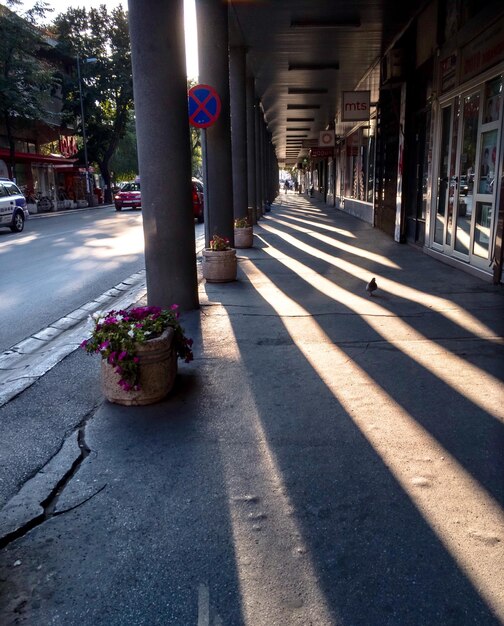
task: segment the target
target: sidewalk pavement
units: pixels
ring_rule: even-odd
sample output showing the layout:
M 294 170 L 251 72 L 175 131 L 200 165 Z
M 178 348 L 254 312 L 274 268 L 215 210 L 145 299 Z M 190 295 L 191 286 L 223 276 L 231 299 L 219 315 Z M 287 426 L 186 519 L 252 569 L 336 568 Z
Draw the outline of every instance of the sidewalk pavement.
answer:
M 183 326 L 194 340 L 195 361 L 180 365 L 175 388 L 167 400 L 148 407 L 123 407 L 104 402 L 67 439 L 61 451 L 2 511 L 4 526 L 32 510 L 32 522 L 10 537 L 5 534 L 0 560 L 0 623 L 5 624 L 80 626 L 123 625 L 372 626 L 495 625 L 504 623 L 504 559 L 503 352 L 504 300 L 501 286 L 494 286 L 441 263 L 413 247 L 398 244 L 367 224 L 301 195 L 284 194 L 254 229 L 254 248 L 239 251 L 239 280 L 221 285 L 200 282 L 200 310 L 183 315 Z M 379 289 L 370 297 L 364 286 L 375 275 Z M 98 362 L 86 354 L 86 367 L 98 377 Z M 53 491 L 43 497 L 40 485 L 53 477 Z M 62 381 L 72 360 L 68 358 L 57 366 Z

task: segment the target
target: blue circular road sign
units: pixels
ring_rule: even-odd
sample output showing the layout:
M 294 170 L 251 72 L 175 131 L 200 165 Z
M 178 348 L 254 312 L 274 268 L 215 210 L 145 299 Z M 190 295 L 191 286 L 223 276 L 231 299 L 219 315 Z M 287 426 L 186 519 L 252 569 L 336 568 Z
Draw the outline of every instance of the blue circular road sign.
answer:
M 205 128 L 214 124 L 218 118 L 221 110 L 221 101 L 219 96 L 213 87 L 204 84 L 200 84 L 191 88 L 188 93 L 189 121 L 191 125 L 200 128 Z

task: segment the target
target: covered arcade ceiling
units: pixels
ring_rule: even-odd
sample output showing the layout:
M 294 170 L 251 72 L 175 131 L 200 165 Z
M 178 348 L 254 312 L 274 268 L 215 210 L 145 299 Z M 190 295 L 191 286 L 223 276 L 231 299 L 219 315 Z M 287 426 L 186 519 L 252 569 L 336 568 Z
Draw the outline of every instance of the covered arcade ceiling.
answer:
M 256 92 L 261 102 L 268 129 L 271 134 L 280 166 L 293 166 L 299 158 L 308 155 L 308 145 L 317 141 L 322 130 L 334 129 L 339 136 L 351 129 L 353 123 L 341 122 L 342 91 L 371 90 L 371 103 L 377 102 L 381 59 L 401 34 L 410 21 L 424 6 L 425 2 L 406 2 L 367 0 L 230 0 L 230 45 L 246 46 L 248 67 L 255 77 Z

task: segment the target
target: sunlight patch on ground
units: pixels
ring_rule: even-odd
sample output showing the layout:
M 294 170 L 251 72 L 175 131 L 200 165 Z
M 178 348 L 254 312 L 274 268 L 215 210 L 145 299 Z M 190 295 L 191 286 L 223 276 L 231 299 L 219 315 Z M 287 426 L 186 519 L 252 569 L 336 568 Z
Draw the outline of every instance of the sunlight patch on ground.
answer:
M 25 235 L 14 239 L 9 239 L 0 242 L 0 251 L 4 250 L 6 251 L 13 247 L 18 247 L 29 244 L 37 239 L 37 235 Z
M 275 215 L 279 217 L 288 217 L 289 220 L 293 221 L 300 222 L 308 226 L 313 226 L 320 230 L 325 230 L 336 233 L 345 237 L 355 239 L 356 235 L 350 231 L 343 229 L 338 228 L 332 225 L 327 224 L 319 220 L 315 222 L 307 219 L 293 216 L 290 212 L 288 214 L 277 211 L 275 211 Z M 271 219 L 269 215 L 266 219 Z M 311 233 L 313 231 L 306 231 Z
M 91 258 L 94 259 L 117 259 L 119 256 L 122 260 L 124 256 L 139 255 L 144 253 L 144 242 L 143 237 L 140 237 L 137 231 L 129 231 L 120 236 L 91 238 L 85 242 L 85 246 L 79 246 L 72 249 L 63 257 L 67 260 L 72 261 Z
M 318 583 L 316 571 L 296 520 L 296 511 L 291 502 L 275 457 L 269 446 L 251 390 L 242 386 L 246 373 L 240 371 L 243 365 L 231 322 L 223 306 L 213 305 L 202 321 L 202 343 L 205 352 L 216 358 L 232 362 L 234 371 L 229 374 L 229 384 L 242 387 L 241 401 L 250 423 L 251 434 L 244 433 L 246 442 L 222 443 L 220 460 L 223 465 L 229 497 L 229 508 L 245 625 L 289 623 L 289 615 L 293 616 L 292 623 L 328 626 L 334 622 Z M 246 445 L 249 454 L 254 456 L 254 475 L 244 474 L 236 464 L 235 445 Z M 225 341 L 212 341 L 212 337 L 226 337 Z M 205 330 L 210 324 L 213 329 L 206 335 Z
M 12 297 L 6 296 L 4 292 L 1 297 L 0 300 L 0 313 L 2 310 L 6 311 L 11 310 L 13 307 L 18 306 L 21 304 L 20 299 L 16 297 Z
M 433 312 L 443 316 L 474 336 L 498 344 L 502 344 L 502 338 L 495 336 L 495 332 L 482 323 L 474 316 L 447 299 L 421 291 L 399 282 L 388 279 L 352 263 L 323 252 L 316 248 L 302 242 L 292 235 L 283 232 L 268 224 L 261 224 L 263 229 L 281 238 L 291 245 L 363 281 L 362 289 L 364 294 L 364 284 L 368 282 L 373 275 L 376 277 L 380 292 L 387 292 L 397 297 L 407 299 L 429 309 Z M 327 279 L 320 277 L 320 281 L 325 281 L 331 286 L 335 298 L 356 311 L 371 315 L 390 315 L 389 311 L 372 302 L 368 302 L 372 307 L 364 306 L 364 311 L 357 311 L 356 304 L 362 304 L 363 299 L 344 290 Z M 311 269 L 292 259 L 298 268 L 300 276 Z M 272 249 L 272 255 L 277 258 L 290 259 L 285 253 Z M 418 338 L 424 340 L 423 336 L 418 333 Z M 321 286 L 325 293 L 326 286 Z
M 419 424 L 361 368 L 331 341 L 306 309 L 280 291 L 274 283 L 251 262 L 244 262 L 241 267 L 251 284 L 270 306 L 275 310 L 298 349 L 383 460 L 425 519 L 477 590 L 500 619 L 504 619 L 504 587 L 501 573 L 504 560 L 504 514 L 498 503 L 432 435 Z M 461 361 L 458 372 L 465 379 L 463 368 L 465 364 Z M 494 393 L 498 388 L 494 387 L 488 390 Z M 307 334 L 307 323 L 311 328 Z
M 289 221 L 283 220 L 268 216 L 266 220 L 286 226 L 293 230 L 304 233 L 326 244 L 352 254 L 381 265 L 395 269 L 401 269 L 398 265 L 386 257 L 357 247 L 357 246 L 342 242 L 332 237 L 316 232 L 311 229 L 302 227 Z M 319 251 L 318 254 L 326 255 Z M 274 231 L 278 234 L 282 231 Z

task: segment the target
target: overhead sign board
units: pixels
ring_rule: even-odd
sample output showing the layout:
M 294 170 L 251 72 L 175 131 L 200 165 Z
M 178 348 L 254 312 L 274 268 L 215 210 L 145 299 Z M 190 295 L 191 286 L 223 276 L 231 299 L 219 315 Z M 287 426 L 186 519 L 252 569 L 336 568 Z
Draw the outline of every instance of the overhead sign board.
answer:
M 334 148 L 332 147 L 315 147 L 317 148 L 312 148 L 310 151 L 310 157 L 315 158 L 330 157 L 334 156 Z
M 221 108 L 221 100 L 214 88 L 208 85 L 200 84 L 191 88 L 188 93 L 189 121 L 192 126 L 199 128 L 206 128 L 214 124 L 217 120 L 220 114 Z
M 369 121 L 370 109 L 370 91 L 344 91 L 342 95 L 342 122 L 349 121 Z

